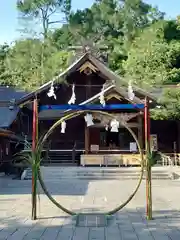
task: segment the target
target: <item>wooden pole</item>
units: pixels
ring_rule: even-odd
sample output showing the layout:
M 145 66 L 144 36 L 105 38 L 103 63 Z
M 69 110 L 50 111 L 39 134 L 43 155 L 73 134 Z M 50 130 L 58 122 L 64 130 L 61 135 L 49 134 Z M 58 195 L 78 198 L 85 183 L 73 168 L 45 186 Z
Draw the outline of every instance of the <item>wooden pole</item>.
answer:
M 89 136 L 90 138 L 89 130 L 89 126 L 88 128 L 85 124 L 85 154 L 88 154 L 89 152 L 89 146 L 90 148 L 89 144 L 90 146 L 89 141 Z
M 150 120 L 149 105 L 149 101 L 147 97 L 145 100 L 144 118 L 145 137 L 145 141 L 146 155 L 146 205 L 146 215 L 148 220 L 152 220 L 152 193 L 151 176 L 151 163 L 149 158 L 150 150 Z
M 141 149 L 143 149 L 143 116 L 141 113 L 138 117 L 138 139 Z
M 33 104 L 33 123 L 32 140 L 32 162 L 33 160 L 32 167 L 32 220 L 36 220 L 37 218 L 37 175 L 36 160 L 35 156 L 36 154 L 36 150 L 37 138 L 38 134 L 37 133 L 38 125 L 37 121 L 38 113 L 37 99 L 34 99 Z

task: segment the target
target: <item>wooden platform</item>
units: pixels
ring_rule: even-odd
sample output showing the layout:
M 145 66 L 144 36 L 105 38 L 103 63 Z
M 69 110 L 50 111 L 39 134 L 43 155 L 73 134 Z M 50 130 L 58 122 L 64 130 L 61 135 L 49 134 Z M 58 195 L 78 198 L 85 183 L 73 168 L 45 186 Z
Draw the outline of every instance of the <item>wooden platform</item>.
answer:
M 140 165 L 140 163 L 141 159 L 140 154 L 133 154 L 127 153 L 129 154 L 91 154 L 85 155 L 87 154 L 81 155 L 81 159 L 80 161 L 82 166 L 88 165 L 111 166 L 134 166 L 132 165 L 136 166 Z

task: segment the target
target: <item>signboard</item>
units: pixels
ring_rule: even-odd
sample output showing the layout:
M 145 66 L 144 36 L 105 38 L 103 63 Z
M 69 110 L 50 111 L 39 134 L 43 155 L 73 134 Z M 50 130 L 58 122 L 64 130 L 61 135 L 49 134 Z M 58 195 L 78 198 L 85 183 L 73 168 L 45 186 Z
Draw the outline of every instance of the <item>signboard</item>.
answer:
M 130 142 L 130 152 L 137 152 L 137 146 L 136 142 Z
M 157 138 L 157 134 L 153 134 L 151 135 L 150 136 L 150 142 L 151 150 L 154 151 L 158 151 L 158 145 Z
M 90 148 L 91 152 L 98 152 L 99 150 L 99 145 L 91 145 Z

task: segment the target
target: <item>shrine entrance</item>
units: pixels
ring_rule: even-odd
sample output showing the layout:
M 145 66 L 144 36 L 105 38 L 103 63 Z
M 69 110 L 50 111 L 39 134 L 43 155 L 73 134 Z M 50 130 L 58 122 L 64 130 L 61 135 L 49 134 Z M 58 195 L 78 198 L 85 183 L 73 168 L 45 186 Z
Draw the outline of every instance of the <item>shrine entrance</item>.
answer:
M 116 149 L 120 148 L 119 139 L 119 131 L 117 132 L 112 132 L 109 130 L 107 131 L 106 132 L 106 146 L 110 149 Z
M 142 140 L 143 142 L 142 135 L 142 122 L 139 123 L 137 119 L 142 119 L 142 115 L 138 113 L 130 113 L 126 114 L 120 113 L 111 113 L 113 118 L 111 119 L 105 115 L 101 116 L 102 115 L 93 112 L 94 124 L 86 129 L 85 134 L 85 147 L 86 151 L 85 152 L 86 156 L 83 156 L 83 159 L 88 158 L 88 154 L 105 154 L 118 154 L 123 153 L 127 154 L 133 152 L 137 154 L 137 158 L 141 158 L 140 157 L 137 146 L 130 132 L 125 128 L 121 122 L 126 122 L 128 127 L 133 130 L 142 148 Z M 114 118 L 116 118 L 118 123 L 118 127 L 112 127 L 111 124 L 113 125 Z M 132 151 L 131 145 L 136 146 Z M 95 165 L 99 163 L 94 163 Z M 86 162 L 88 163 L 88 159 Z

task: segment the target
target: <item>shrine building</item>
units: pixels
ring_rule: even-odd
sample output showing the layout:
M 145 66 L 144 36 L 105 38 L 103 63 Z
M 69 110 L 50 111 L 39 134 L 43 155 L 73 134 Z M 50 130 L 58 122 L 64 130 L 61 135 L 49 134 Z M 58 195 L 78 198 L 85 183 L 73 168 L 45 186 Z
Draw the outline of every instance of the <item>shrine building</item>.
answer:
M 99 105 L 101 111 L 105 111 L 113 115 L 113 118 L 97 113 L 86 113 L 71 119 L 58 126 L 49 137 L 44 147 L 46 153 L 42 164 L 47 165 L 47 164 L 78 165 L 132 165 L 139 165 L 140 156 L 136 142 L 130 133 L 122 123 L 126 122 L 129 128 L 133 130 L 143 151 L 145 150 L 144 137 L 144 109 L 138 106 L 143 106 L 146 98 L 148 99 L 150 109 L 157 107 L 157 96 L 135 86 L 134 85 L 131 93 L 135 96 L 129 97 L 129 83 L 124 80 L 109 68 L 106 63 L 99 58 L 94 56 L 90 51 L 86 52 L 70 64 L 68 68 L 53 79 L 31 93 L 25 94 L 20 98 L 15 100 L 15 106 L 18 106 L 18 112 L 13 121 L 21 125 L 20 127 L 14 130 L 16 134 L 20 135 L 30 142 L 32 141 L 32 120 L 33 111 L 32 105 L 33 99 L 37 98 L 38 104 L 38 131 L 39 136 L 45 134 L 52 125 L 69 111 L 72 111 L 74 104 L 82 106 Z M 162 152 L 168 154 L 174 153 L 176 145 L 176 152 L 180 151 L 179 140 L 180 133 L 177 121 L 167 120 L 158 120 L 156 121 L 151 119 L 150 125 L 151 137 L 153 150 Z M 72 109 L 62 109 L 61 105 L 69 105 Z M 118 110 L 117 106 L 122 106 Z M 14 111 L 14 109 L 9 109 L 9 111 Z

